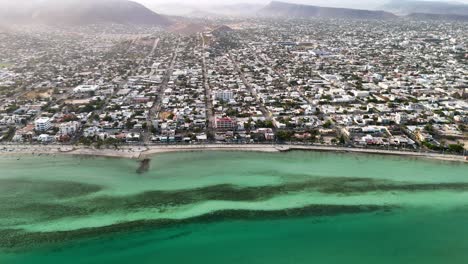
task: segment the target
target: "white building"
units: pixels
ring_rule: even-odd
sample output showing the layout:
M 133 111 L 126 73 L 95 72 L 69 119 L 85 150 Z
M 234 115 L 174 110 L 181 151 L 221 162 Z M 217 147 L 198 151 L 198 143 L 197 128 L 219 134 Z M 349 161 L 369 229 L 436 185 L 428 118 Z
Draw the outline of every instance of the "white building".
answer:
M 60 124 L 59 128 L 61 136 L 62 135 L 72 135 L 76 133 L 80 127 L 80 123 L 76 121 L 73 121 L 61 124 Z
M 43 117 L 38 119 L 34 122 L 35 126 L 35 130 L 38 131 L 45 131 L 49 130 L 52 126 L 52 124 L 50 118 L 47 118 Z
M 90 127 L 84 130 L 83 136 L 86 137 L 92 137 L 96 136 L 100 131 L 101 133 L 101 129 L 97 127 L 93 126 L 95 127 Z
M 80 85 L 73 89 L 74 94 L 75 93 L 83 93 L 94 92 L 98 90 L 99 88 L 99 86 L 97 85 Z
M 49 143 L 53 141 L 54 139 L 53 137 L 47 134 L 42 134 L 36 139 L 40 142 L 45 143 Z
M 367 91 L 354 90 L 351 92 L 355 95 L 354 96 L 361 98 L 367 97 L 371 94 L 369 93 L 371 92 Z
M 220 91 L 216 91 L 215 94 L 215 98 L 218 100 L 229 101 L 234 98 L 234 93 L 231 91 L 227 90 L 224 90 Z
M 408 120 L 408 118 L 406 114 L 404 113 L 397 113 L 395 117 L 395 120 L 397 124 L 402 125 L 406 124 Z

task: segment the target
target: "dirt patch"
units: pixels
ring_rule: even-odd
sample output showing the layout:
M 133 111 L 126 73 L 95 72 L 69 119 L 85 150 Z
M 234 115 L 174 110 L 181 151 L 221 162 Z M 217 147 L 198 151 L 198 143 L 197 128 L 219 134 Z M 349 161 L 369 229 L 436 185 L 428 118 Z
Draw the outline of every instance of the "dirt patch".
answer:
M 45 98 L 49 98 L 51 97 L 53 93 L 53 89 L 51 89 L 47 88 L 49 89 L 44 89 L 31 91 L 22 96 L 23 99 L 32 100 L 38 98 L 44 99 Z

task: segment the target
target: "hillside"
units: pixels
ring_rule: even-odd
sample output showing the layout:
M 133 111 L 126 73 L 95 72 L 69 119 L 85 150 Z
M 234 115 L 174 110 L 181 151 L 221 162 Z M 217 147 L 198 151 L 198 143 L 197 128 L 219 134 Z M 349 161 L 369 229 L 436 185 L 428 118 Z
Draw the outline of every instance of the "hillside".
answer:
M 437 14 L 419 13 L 412 13 L 405 17 L 412 19 L 419 20 L 442 20 L 461 21 L 468 21 L 468 15 L 463 15 L 443 14 Z
M 274 1 L 258 12 L 260 16 L 276 17 L 307 18 L 342 18 L 365 19 L 390 19 L 397 17 L 393 14 L 388 12 L 342 8 L 338 8 L 322 7 L 309 5 L 295 4 Z
M 413 1 L 409 0 L 405 1 L 401 0 L 392 0 L 387 4 L 382 7 L 383 9 L 400 14 L 438 14 L 451 15 L 468 16 L 468 5 L 466 4 L 450 2 L 432 1 Z
M 4 12 L 0 11 L 0 15 L 7 17 L 11 22 L 32 23 L 43 23 L 53 25 L 78 25 L 106 23 L 127 24 L 142 24 L 164 26 L 170 25 L 171 21 L 164 16 L 158 14 L 152 11 L 140 4 L 132 1 L 122 0 L 103 0 L 99 1 L 89 0 L 73 0 L 69 1 L 47 0 L 13 12 L 7 12 L 2 8 Z

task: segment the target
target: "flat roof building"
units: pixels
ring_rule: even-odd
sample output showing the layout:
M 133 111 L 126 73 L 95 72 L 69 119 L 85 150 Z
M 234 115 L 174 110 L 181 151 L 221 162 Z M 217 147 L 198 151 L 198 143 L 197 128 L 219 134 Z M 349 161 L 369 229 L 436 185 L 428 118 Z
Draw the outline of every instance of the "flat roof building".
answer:
M 50 118 L 43 117 L 38 119 L 34 122 L 36 132 L 37 131 L 45 131 L 49 130 L 52 126 L 52 124 Z

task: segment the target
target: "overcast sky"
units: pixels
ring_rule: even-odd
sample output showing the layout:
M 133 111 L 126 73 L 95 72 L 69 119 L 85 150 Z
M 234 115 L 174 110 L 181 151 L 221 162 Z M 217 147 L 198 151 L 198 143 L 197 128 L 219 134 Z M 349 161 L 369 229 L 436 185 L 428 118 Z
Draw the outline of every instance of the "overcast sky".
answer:
M 220 5 L 240 3 L 267 4 L 272 0 L 132 0 L 137 1 L 143 4 L 157 12 L 160 11 L 170 13 L 182 11 L 180 14 L 184 14 L 183 10 L 178 10 L 177 7 L 173 8 L 177 3 L 180 3 L 199 6 L 200 7 L 210 5 Z M 361 9 L 381 9 L 382 5 L 391 1 L 392 0 L 277 0 L 281 1 L 294 3 L 307 4 L 330 7 L 339 7 Z M 468 0 L 439 0 L 437 1 L 454 2 L 463 3 L 468 4 Z M 168 9 L 163 6 L 167 4 L 171 4 L 172 8 Z M 425 1 L 432 1 L 430 0 L 422 0 Z
M 132 0 L 141 3 L 154 5 L 157 4 L 168 4 L 166 3 L 174 4 L 178 3 L 193 4 L 213 4 L 218 5 L 238 3 L 252 3 L 265 4 L 271 2 L 271 0 Z M 349 6 L 367 4 L 374 4 L 372 5 L 381 4 L 392 0 L 277 0 L 280 1 L 298 3 L 312 4 L 331 5 L 344 5 Z M 21 3 L 36 2 L 45 1 L 43 0 L 0 0 L 0 2 Z M 434 0 L 436 1 L 455 2 L 464 3 L 468 4 L 468 0 Z M 433 0 L 424 0 L 427 1 L 435 1 Z M 67 0 L 60 0 L 63 1 L 69 1 Z
M 378 7 L 392 0 L 278 0 L 280 1 L 324 6 L 337 7 L 360 8 L 368 8 L 370 9 Z M 194 5 L 220 5 L 240 3 L 245 3 L 266 4 L 272 1 L 270 0 L 131 0 L 134 1 L 139 2 L 157 11 L 158 5 L 168 4 L 175 5 L 179 3 Z M 19 6 L 36 2 L 47 1 L 51 0 L 0 0 L 0 4 L 5 4 Z M 437 1 L 456 2 L 468 4 L 468 0 L 439 0 Z M 54 0 L 57 1 L 72 1 L 70 0 Z M 73 0 L 77 2 L 81 0 Z M 94 0 L 97 1 L 101 0 Z
M 372 5 L 378 5 L 387 2 L 391 0 L 281 0 L 286 2 L 301 3 L 310 4 L 331 5 L 335 5 L 350 6 L 367 4 Z M 258 3 L 265 4 L 270 2 L 272 0 L 217 0 L 219 1 L 213 0 L 134 0 L 143 3 L 151 3 L 152 5 L 160 3 L 183 3 L 198 4 L 202 3 L 207 4 L 217 4 L 242 3 Z M 459 0 L 455 1 L 451 0 L 439 0 L 439 1 L 468 3 L 468 0 Z

